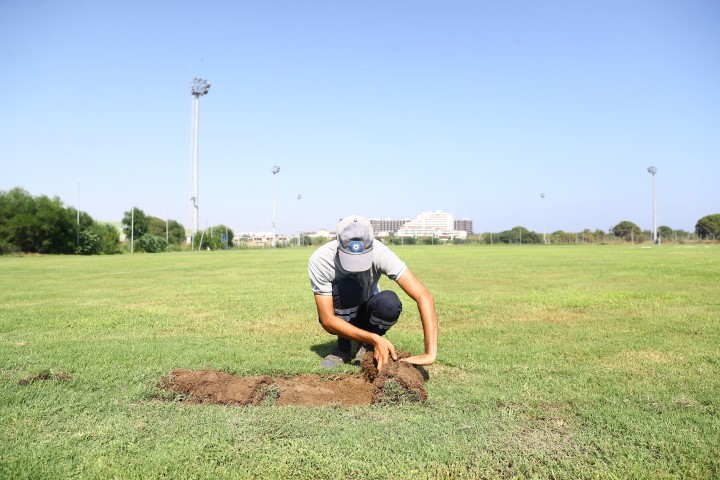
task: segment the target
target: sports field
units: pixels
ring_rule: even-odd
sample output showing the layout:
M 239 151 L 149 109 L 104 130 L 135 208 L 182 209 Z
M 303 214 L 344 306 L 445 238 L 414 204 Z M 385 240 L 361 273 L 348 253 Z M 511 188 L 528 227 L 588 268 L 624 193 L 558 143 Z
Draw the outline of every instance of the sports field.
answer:
M 156 386 L 173 369 L 213 369 L 242 376 L 320 374 L 319 359 L 332 349 L 331 339 L 318 324 L 306 272 L 310 248 L 92 257 L 62 256 L 0 257 L 0 478 L 295 478 L 318 479 L 526 478 L 720 478 L 720 245 L 650 247 L 628 246 L 408 246 L 394 249 L 434 294 L 440 323 L 440 348 L 437 363 L 428 368 L 427 402 L 393 405 L 307 407 L 190 405 Z M 401 293 L 406 311 L 388 336 L 397 347 L 417 353 L 422 350 L 422 330 L 413 302 Z M 346 364 L 340 371 L 354 373 L 358 368 Z M 380 288 L 397 288 L 385 278 Z

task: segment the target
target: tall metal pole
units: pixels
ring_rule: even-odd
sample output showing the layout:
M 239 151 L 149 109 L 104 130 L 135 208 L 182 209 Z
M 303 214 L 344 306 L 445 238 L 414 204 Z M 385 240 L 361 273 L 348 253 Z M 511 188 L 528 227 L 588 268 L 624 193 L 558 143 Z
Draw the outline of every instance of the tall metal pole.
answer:
M 276 175 L 280 170 L 280 166 L 273 166 L 272 170 L 273 178 L 272 206 L 272 223 L 273 233 L 271 246 L 274 248 L 276 245 L 276 232 L 275 209 L 275 199 L 276 181 L 275 179 Z
M 545 199 L 545 195 L 546 194 L 542 193 L 540 195 L 542 200 L 543 210 L 543 244 L 547 244 L 546 223 L 546 218 Z
M 194 78 L 191 84 L 191 95 L 193 96 L 192 107 L 191 149 L 192 164 L 191 171 L 191 185 L 190 208 L 191 232 L 192 233 L 191 242 L 194 242 L 194 237 L 198 231 L 199 221 L 198 180 L 198 144 L 199 122 L 199 97 L 207 94 L 211 85 L 207 80 L 199 78 Z
M 303 195 L 299 194 L 297 196 L 298 203 L 297 201 L 296 225 L 296 229 L 298 233 L 298 246 L 302 246 L 302 237 L 299 226 L 299 211 L 300 201 Z
M 134 203 L 133 206 L 131 210 L 131 254 L 135 253 L 134 252 Z
M 657 220 L 656 197 L 656 180 L 655 176 L 657 172 L 657 168 L 653 166 L 647 168 L 647 170 L 652 176 L 653 203 L 653 244 L 659 244 L 659 241 L 657 227 Z
M 192 130 L 191 134 L 192 142 L 191 190 L 190 207 L 191 227 L 191 231 L 194 236 L 198 230 L 199 215 L 198 196 L 198 144 L 199 122 L 199 96 L 193 94 L 192 109 Z
M 77 247 L 79 250 L 80 242 L 80 182 L 78 182 L 78 197 L 77 218 Z

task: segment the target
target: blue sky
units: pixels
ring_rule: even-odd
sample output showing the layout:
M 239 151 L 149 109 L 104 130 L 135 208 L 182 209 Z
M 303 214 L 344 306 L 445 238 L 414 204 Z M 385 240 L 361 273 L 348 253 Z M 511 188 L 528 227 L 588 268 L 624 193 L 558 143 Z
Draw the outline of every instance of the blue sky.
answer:
M 658 224 L 691 231 L 699 217 L 720 212 L 720 3 L 714 0 L 652 1 L 241 1 L 237 2 L 39 1 L 4 0 L 0 5 L 0 67 L 5 83 L 0 129 L 0 191 L 20 186 L 34 195 L 59 196 L 66 205 L 79 206 L 97 220 L 118 221 L 133 203 L 148 214 L 189 224 L 191 94 L 188 86 L 195 75 L 213 82 L 209 94 L 200 99 L 199 172 L 200 227 L 225 224 L 237 231 L 269 231 L 272 227 L 272 165 L 282 167 L 276 178 L 277 232 L 334 228 L 338 218 L 354 212 L 373 218 L 413 218 L 422 211 L 443 210 L 474 221 L 475 231 L 501 231 L 520 225 L 539 232 L 559 230 L 607 229 L 626 219 L 645 229 L 652 228 L 652 178 L 646 167 L 657 166 Z

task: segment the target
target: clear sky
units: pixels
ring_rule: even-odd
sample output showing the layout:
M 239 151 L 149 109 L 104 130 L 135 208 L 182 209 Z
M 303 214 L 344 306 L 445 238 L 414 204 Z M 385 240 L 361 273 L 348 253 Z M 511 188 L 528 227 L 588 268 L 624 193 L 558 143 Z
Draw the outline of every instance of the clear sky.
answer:
M 334 228 L 339 218 L 352 212 L 372 218 L 413 218 L 422 211 L 443 210 L 474 221 L 475 232 L 501 231 L 520 225 L 535 231 L 607 229 L 626 219 L 645 229 L 652 228 L 652 178 L 646 167 L 656 165 L 658 224 L 691 231 L 699 217 L 720 212 L 720 1 L 700 0 L 320 1 L 47 1 L 3 0 L 0 4 L 0 68 L 5 84 L 0 121 L 0 191 L 22 186 L 33 195 L 59 196 L 67 206 L 78 206 L 100 221 L 119 221 L 133 203 L 148 214 L 189 224 L 191 157 L 191 80 L 195 75 L 213 82 L 209 94 L 200 99 L 199 172 L 200 227 L 225 224 L 238 232 L 272 230 L 273 164 L 282 168 L 275 178 L 277 233 Z

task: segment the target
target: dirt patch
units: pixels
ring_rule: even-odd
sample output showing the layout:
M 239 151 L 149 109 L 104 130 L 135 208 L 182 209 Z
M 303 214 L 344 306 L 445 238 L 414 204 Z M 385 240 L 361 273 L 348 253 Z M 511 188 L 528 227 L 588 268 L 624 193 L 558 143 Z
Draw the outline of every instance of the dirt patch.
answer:
M 399 403 L 425 401 L 427 397 L 427 392 L 424 386 L 424 379 L 422 374 L 415 366 L 399 360 L 411 355 L 406 352 L 398 352 L 398 357 L 398 361 L 391 361 L 378 373 L 374 359 L 371 353 L 366 354 L 361 363 L 362 372 L 365 379 L 373 385 L 372 403 Z
M 183 369 L 176 369 L 157 383 L 159 387 L 174 394 L 176 399 L 189 403 L 200 404 L 300 406 L 320 406 L 339 405 L 345 407 L 374 404 L 391 404 L 426 401 L 427 397 L 423 376 L 417 368 L 405 362 L 391 361 L 378 374 L 372 353 L 367 353 L 361 365 L 361 372 L 354 374 L 324 375 L 305 375 L 276 377 L 266 376 L 242 377 L 213 370 L 192 371 Z M 406 358 L 409 354 L 402 352 L 398 358 Z
M 17 382 L 18 385 L 26 385 L 37 381 L 56 380 L 63 381 L 67 381 L 71 380 L 71 376 L 62 371 L 55 372 L 49 371 L 43 372 L 19 379 Z

